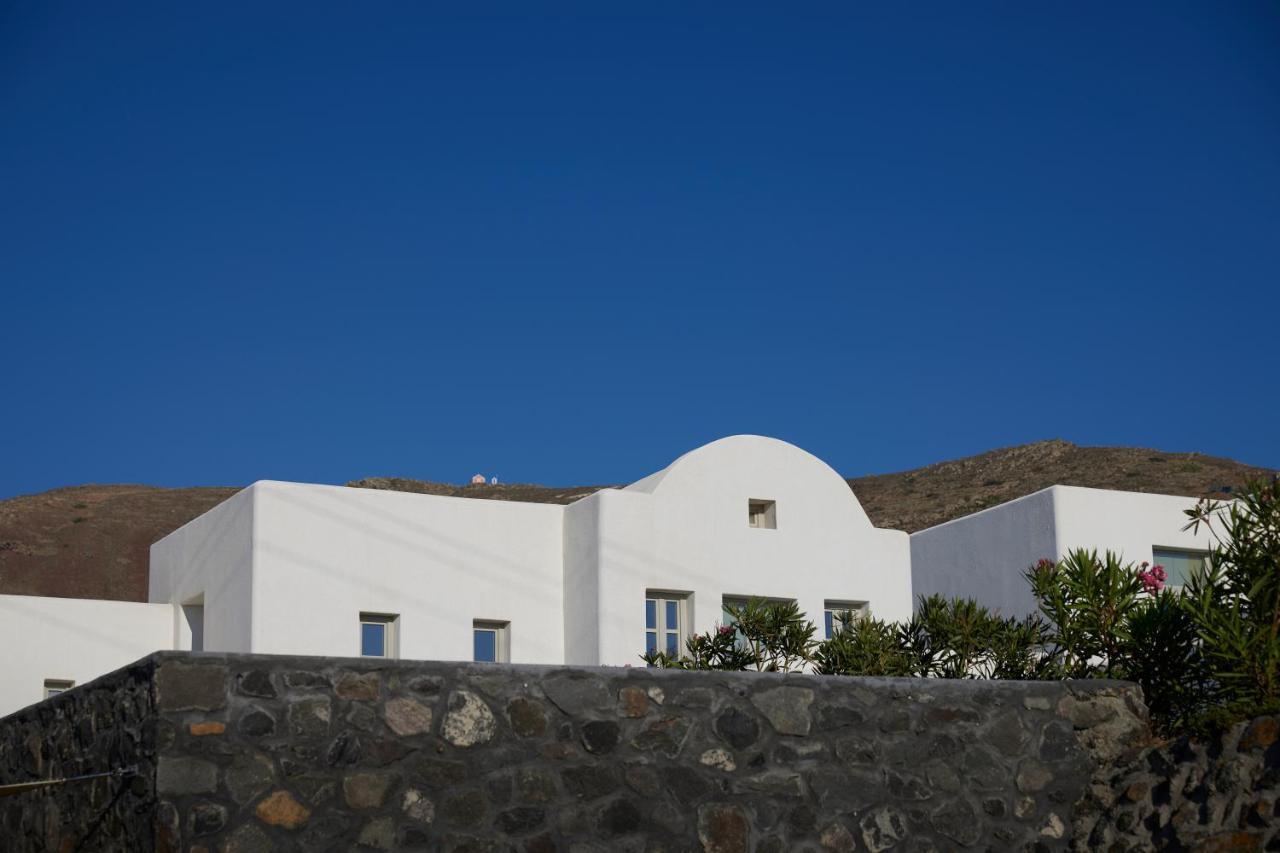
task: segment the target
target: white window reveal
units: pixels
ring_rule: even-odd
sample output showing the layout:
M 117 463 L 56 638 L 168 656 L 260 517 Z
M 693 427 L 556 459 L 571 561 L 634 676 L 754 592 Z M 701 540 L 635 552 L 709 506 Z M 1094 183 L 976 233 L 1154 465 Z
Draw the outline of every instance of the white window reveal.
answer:
M 181 604 L 182 622 L 180 626 L 180 633 L 179 648 L 185 647 L 192 651 L 204 651 L 205 620 L 204 615 L 204 596 L 202 592 L 201 594 Z
M 64 692 L 71 689 L 75 684 L 74 680 L 62 679 L 44 679 L 44 698 L 46 699 Z
M 863 601 L 840 601 L 826 600 L 824 604 L 824 619 L 825 637 L 829 639 L 836 634 L 850 621 L 865 618 L 869 612 L 868 603 Z
M 1153 547 L 1153 564 L 1162 566 L 1166 573 L 1166 585 L 1172 587 L 1183 587 L 1192 575 L 1204 571 L 1207 565 L 1207 552 L 1200 551 Z
M 771 500 L 750 499 L 748 503 L 748 521 L 750 527 L 764 529 L 776 529 L 777 525 L 776 512 L 776 502 Z
M 689 620 L 689 599 L 687 593 L 647 591 L 645 605 L 646 632 L 645 637 L 645 647 L 646 653 L 661 651 L 672 657 L 677 657 L 683 653 L 685 642 L 688 635 L 687 625 Z
M 473 660 L 477 662 L 486 662 L 501 663 L 510 661 L 510 621 L 475 620 L 473 624 Z
M 398 615 L 392 614 L 362 613 L 360 615 L 360 655 L 366 657 L 393 658 L 398 657 L 397 637 Z

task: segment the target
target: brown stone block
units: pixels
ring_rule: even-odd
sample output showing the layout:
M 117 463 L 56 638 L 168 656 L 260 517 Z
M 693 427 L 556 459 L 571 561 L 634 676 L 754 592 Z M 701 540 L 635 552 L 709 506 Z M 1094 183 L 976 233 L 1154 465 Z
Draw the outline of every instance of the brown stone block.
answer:
M 310 810 L 297 801 L 287 790 L 277 790 L 260 802 L 255 809 L 258 818 L 265 823 L 287 829 L 295 829 L 307 822 L 311 814 Z
M 699 809 L 698 818 L 698 834 L 705 853 L 748 853 L 750 829 L 748 820 L 741 810 L 730 804 L 710 804 Z
M 335 687 L 335 692 L 339 698 L 357 701 L 376 701 L 379 695 L 379 672 L 371 672 L 360 674 L 351 672 L 347 672 L 338 677 Z
M 619 691 L 618 716 L 632 718 L 641 718 L 647 714 L 649 706 L 649 698 L 647 694 L 642 688 L 632 686 L 623 688 Z

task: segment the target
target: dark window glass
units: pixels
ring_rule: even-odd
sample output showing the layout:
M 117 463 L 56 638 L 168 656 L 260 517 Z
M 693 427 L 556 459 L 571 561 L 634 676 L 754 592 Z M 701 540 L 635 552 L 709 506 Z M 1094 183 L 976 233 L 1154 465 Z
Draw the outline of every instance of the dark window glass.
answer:
M 386 657 L 386 625 L 377 623 L 361 623 L 361 656 Z
M 474 634 L 474 660 L 478 662 L 496 662 L 497 631 L 490 629 L 475 629 Z
M 1202 552 L 1181 551 L 1170 549 L 1153 549 L 1153 564 L 1162 566 L 1166 573 L 1166 582 L 1168 586 L 1180 587 L 1185 585 L 1192 575 L 1204 571 L 1205 565 L 1205 556 Z

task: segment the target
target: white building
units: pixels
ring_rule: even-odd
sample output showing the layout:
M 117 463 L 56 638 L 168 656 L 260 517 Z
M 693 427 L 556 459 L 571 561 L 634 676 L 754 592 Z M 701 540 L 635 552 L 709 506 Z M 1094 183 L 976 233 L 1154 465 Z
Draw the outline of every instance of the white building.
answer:
M 1169 583 L 1177 586 L 1192 568 L 1201 564 L 1211 544 L 1209 531 L 1202 526 L 1198 533 L 1183 529 L 1188 521 L 1185 511 L 1195 506 L 1197 498 L 1056 485 L 1021 498 L 911 534 L 912 585 L 915 594 L 972 597 L 1007 616 L 1022 616 L 1036 611 L 1036 604 L 1023 573 L 1042 559 L 1058 560 L 1077 548 L 1118 552 L 1126 562 L 1162 564 L 1169 574 Z
M 724 604 L 752 597 L 795 600 L 824 634 L 824 613 L 858 609 L 889 621 L 910 618 L 914 593 L 972 597 L 1011 616 L 1035 609 L 1022 572 L 1041 558 L 1057 559 L 1074 547 L 1117 550 L 1130 560 L 1162 562 L 1169 568 L 1200 558 L 1209 538 L 1181 530 L 1194 499 L 1057 486 L 915 534 L 875 528 L 843 478 L 820 460 L 785 442 L 757 436 L 734 436 L 695 449 L 661 471 L 622 489 L 606 489 L 564 506 L 265 481 L 255 483 L 151 546 L 149 603 L 0 595 L 0 715 L 162 649 L 589 665 L 638 665 L 645 648 L 679 649 L 691 633 L 711 630 L 722 621 Z
M 0 638 L 12 652 L 0 662 L 0 715 L 40 699 L 50 691 L 83 682 L 160 648 L 344 656 L 368 655 L 447 660 L 497 659 L 520 663 L 638 665 L 645 646 L 666 648 L 721 622 L 724 603 L 753 596 L 794 600 L 821 627 L 825 610 L 863 609 L 887 620 L 908 618 L 912 605 L 909 536 L 874 527 L 844 480 L 825 463 L 786 442 L 755 436 L 735 436 L 692 450 L 661 471 L 622 489 L 605 489 L 566 507 L 266 481 L 258 482 L 151 546 L 149 603 L 0 596 Z

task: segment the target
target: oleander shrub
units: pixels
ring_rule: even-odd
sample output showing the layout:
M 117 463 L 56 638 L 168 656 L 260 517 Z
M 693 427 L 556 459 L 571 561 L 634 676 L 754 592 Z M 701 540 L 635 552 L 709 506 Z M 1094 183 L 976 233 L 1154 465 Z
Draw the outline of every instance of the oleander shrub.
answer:
M 1043 675 L 1055 678 L 1115 678 L 1135 681 L 1143 688 L 1155 727 L 1164 730 L 1174 730 L 1205 706 L 1203 661 L 1195 629 L 1183 604 L 1183 592 L 1165 587 L 1166 575 L 1161 565 L 1125 563 L 1117 553 L 1075 550 L 1058 562 L 1042 560 L 1025 574 L 1048 626 L 1042 661 Z
M 1207 528 L 1213 542 L 1205 572 L 1193 575 L 1186 584 L 1182 602 L 1197 635 L 1205 665 L 1208 702 L 1224 720 L 1269 711 L 1280 705 L 1280 477 L 1267 481 L 1253 481 L 1229 503 L 1205 499 L 1188 512 L 1190 529 Z
M 999 616 L 973 599 L 950 598 L 935 595 L 919 599 L 914 621 L 919 621 L 918 639 L 912 645 L 925 650 L 920 656 L 920 675 L 944 678 L 996 678 L 1018 680 L 1041 677 L 1043 668 L 1041 649 L 1045 641 L 1047 627 L 1041 618 L 1035 615 L 1020 619 Z

